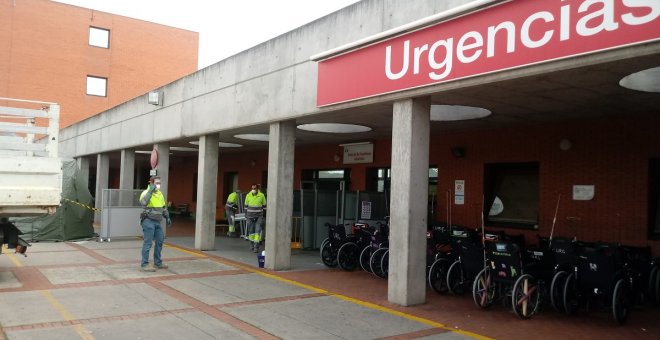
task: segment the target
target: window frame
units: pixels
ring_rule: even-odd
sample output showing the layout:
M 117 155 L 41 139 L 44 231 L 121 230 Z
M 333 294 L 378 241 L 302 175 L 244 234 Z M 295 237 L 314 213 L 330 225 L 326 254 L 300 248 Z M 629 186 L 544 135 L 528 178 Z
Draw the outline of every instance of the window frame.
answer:
M 107 77 L 103 77 L 91 75 L 88 74 L 86 77 L 86 95 L 89 96 L 99 97 L 103 97 L 107 98 L 108 94 L 108 79 Z M 90 79 L 101 79 L 105 81 L 104 86 L 104 95 L 100 95 L 92 93 L 90 93 L 90 82 L 89 84 Z
M 103 28 L 94 26 L 89 26 L 88 35 L 88 45 L 92 47 L 102 48 L 105 49 L 109 49 L 110 47 L 110 29 Z M 92 43 L 92 34 L 93 30 L 107 32 L 107 38 L 105 46 L 101 45 L 97 45 Z
M 538 230 L 540 206 L 540 162 L 508 162 L 506 163 L 488 163 L 484 164 L 484 205 L 483 210 L 484 224 L 489 227 L 496 227 L 520 229 L 533 230 Z M 494 220 L 490 218 L 489 213 L 493 202 L 497 194 L 496 181 L 504 175 L 503 172 L 508 172 L 510 177 L 512 172 L 520 173 L 525 171 L 536 172 L 536 219 L 534 222 L 517 220 Z

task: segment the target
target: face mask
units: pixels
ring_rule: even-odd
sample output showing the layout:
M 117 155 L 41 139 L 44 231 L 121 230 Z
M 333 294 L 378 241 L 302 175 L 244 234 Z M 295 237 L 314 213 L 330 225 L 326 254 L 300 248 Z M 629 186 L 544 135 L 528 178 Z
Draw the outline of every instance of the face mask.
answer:
M 161 184 L 156 184 L 156 187 L 159 191 L 161 187 Z
M 255 189 L 253 189 L 252 192 L 252 194 L 257 194 L 257 190 Z

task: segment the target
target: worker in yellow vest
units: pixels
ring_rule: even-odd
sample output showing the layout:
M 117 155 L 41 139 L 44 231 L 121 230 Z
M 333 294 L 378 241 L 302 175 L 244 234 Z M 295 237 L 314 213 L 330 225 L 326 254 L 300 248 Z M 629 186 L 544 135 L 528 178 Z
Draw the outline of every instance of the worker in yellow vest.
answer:
M 262 229 L 264 210 L 266 207 L 266 200 L 265 195 L 258 190 L 258 184 L 252 184 L 250 192 L 246 194 L 245 202 L 245 206 L 248 234 L 248 239 L 251 244 L 251 250 L 255 253 L 259 251 L 260 243 L 263 237 L 263 227 Z
M 166 200 L 163 194 L 160 190 L 162 180 L 158 177 L 150 177 L 148 188 L 141 193 L 139 200 L 144 209 L 140 216 L 144 239 L 142 251 L 141 271 L 153 272 L 157 269 L 165 269 L 169 267 L 162 262 L 161 255 L 164 239 L 164 235 L 161 222 L 164 219 L 168 225 L 172 224 L 166 204 Z M 149 266 L 149 254 L 153 242 L 155 243 L 154 250 L 154 261 L 153 266 Z
M 232 237 L 235 232 L 235 220 L 234 222 L 235 215 L 238 209 L 238 195 L 236 191 L 230 193 L 227 199 L 226 205 L 225 206 L 225 210 L 228 223 L 228 231 L 227 236 Z

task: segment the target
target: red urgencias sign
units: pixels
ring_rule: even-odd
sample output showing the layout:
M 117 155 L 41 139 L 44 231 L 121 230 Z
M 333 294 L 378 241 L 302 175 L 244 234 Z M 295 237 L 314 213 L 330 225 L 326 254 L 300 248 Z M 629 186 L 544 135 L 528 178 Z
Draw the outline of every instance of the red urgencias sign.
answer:
M 330 58 L 319 62 L 318 73 L 317 105 L 322 106 L 449 81 L 613 48 L 653 41 L 660 39 L 660 0 L 514 0 L 480 11 L 446 21 Z

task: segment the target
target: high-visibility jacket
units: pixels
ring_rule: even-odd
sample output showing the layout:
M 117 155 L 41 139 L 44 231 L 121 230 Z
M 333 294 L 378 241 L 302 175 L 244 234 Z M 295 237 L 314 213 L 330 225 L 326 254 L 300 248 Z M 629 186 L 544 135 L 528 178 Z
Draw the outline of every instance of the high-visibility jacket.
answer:
M 167 210 L 165 198 L 163 194 L 160 190 L 155 189 L 151 192 L 148 188 L 142 192 L 139 200 L 142 205 L 147 208 L 147 218 L 158 221 L 161 221 L 163 217 L 169 217 L 169 214 Z
M 266 206 L 266 199 L 264 194 L 258 191 L 256 195 L 251 192 L 249 192 L 246 196 L 245 200 L 246 218 L 254 218 L 258 217 L 263 216 L 263 211 Z
M 227 199 L 226 206 L 227 208 L 234 209 L 238 204 L 238 196 L 236 192 L 231 192 L 233 193 L 230 193 Z

